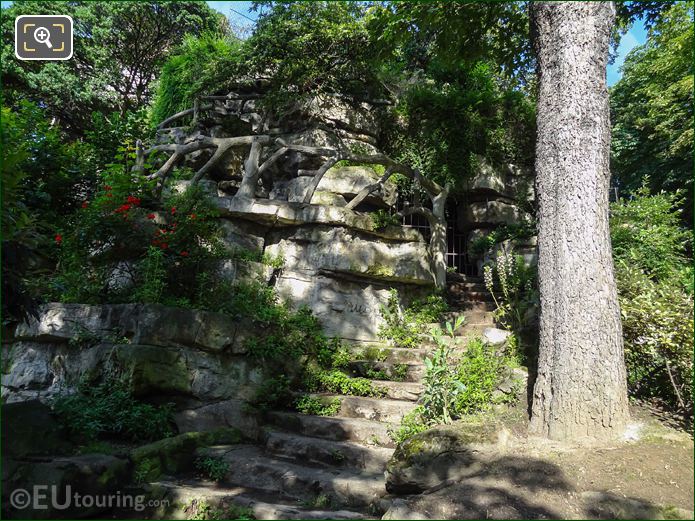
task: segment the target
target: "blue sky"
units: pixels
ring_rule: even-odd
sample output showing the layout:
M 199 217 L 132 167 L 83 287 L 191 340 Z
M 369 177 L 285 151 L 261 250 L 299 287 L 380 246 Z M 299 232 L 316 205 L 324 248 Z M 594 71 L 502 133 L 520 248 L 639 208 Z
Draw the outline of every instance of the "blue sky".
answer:
M 646 41 L 647 35 L 643 25 L 639 21 L 622 37 L 617 56 L 613 64 L 608 66 L 607 75 L 607 81 L 609 86 L 614 85 L 621 77 L 620 69 L 626 56 L 634 47 L 642 44 Z M 213 8 L 229 17 L 233 25 L 245 28 L 249 28 L 254 24 L 250 19 L 255 20 L 258 14 L 251 10 L 252 1 L 208 1 L 207 3 Z M 2 1 L 1 3 L 4 8 L 12 2 Z

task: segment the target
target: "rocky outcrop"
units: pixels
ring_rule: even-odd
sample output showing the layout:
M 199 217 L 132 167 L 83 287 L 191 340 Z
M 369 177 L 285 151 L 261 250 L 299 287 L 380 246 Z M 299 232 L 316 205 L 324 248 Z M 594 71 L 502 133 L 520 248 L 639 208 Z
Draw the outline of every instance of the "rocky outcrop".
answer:
M 468 424 L 458 423 L 453 425 L 434 428 L 415 435 L 398 446 L 387 466 L 386 473 L 386 488 L 390 493 L 405 494 L 418 493 L 447 481 L 460 479 L 480 471 L 485 465 L 487 459 L 494 456 L 494 446 L 498 438 L 495 424 L 488 423 Z

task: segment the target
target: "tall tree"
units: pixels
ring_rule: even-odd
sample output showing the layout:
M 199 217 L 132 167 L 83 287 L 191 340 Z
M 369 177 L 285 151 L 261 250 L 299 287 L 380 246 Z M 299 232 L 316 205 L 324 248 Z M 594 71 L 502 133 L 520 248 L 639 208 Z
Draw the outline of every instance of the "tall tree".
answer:
M 137 108 L 149 101 L 151 84 L 171 50 L 180 44 L 186 34 L 224 33 L 228 27 L 225 17 L 201 1 L 169 2 L 90 2 L 84 1 L 58 2 L 44 0 L 40 1 L 16 1 L 2 11 L 2 72 L 5 101 L 14 104 L 17 99 L 28 99 L 45 107 L 51 116 L 73 135 L 82 135 L 91 125 L 91 116 L 93 111 L 105 113 L 116 111 L 123 113 Z M 24 14 L 68 14 L 74 19 L 74 58 L 63 62 L 21 61 L 14 57 L 14 17 Z
M 628 418 L 627 390 L 621 325 L 611 252 L 608 215 L 610 128 L 606 71 L 611 31 L 615 16 L 613 2 L 544 2 L 531 5 L 532 26 L 539 76 L 536 159 L 538 213 L 539 286 L 541 303 L 538 375 L 535 383 L 530 431 L 535 434 L 559 440 L 612 437 L 623 428 Z

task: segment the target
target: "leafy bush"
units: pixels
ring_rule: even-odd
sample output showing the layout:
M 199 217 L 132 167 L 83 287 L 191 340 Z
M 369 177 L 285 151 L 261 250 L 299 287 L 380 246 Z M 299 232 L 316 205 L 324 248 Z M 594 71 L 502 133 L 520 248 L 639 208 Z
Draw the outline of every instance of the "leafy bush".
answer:
M 389 429 L 389 436 L 398 443 L 434 425 L 448 423 L 464 415 L 486 411 L 493 403 L 497 403 L 492 394 L 510 367 L 517 365 L 513 338 L 510 347 L 503 353 L 498 352 L 479 338 L 470 339 L 462 353 L 456 360 L 452 356 L 454 343 L 456 338 L 455 332 L 464 322 L 460 316 L 455 323 L 446 323 L 446 336 L 437 328 L 432 328 L 431 335 L 436 345 L 433 355 L 425 360 L 426 372 L 423 383 L 424 387 L 418 407 L 403 417 L 399 427 Z
M 510 365 L 508 358 L 502 356 L 492 347 L 486 344 L 479 338 L 474 338 L 467 343 L 466 349 L 456 368 L 456 377 L 462 388 L 456 397 L 455 409 L 458 416 L 486 410 L 494 403 L 493 393 L 499 383 L 505 367 Z
M 439 295 L 434 294 L 421 299 L 416 299 L 407 308 L 402 309 L 399 296 L 397 290 L 391 289 L 387 305 L 381 306 L 380 311 L 385 323 L 380 325 L 378 333 L 379 337 L 398 347 L 417 347 L 421 339 L 424 324 L 438 322 L 442 314 L 447 311 L 448 307 L 444 299 Z
M 633 194 L 629 200 L 622 200 L 611 205 L 611 238 L 614 259 L 639 268 L 656 281 L 667 281 L 677 283 L 683 278 L 682 282 L 684 289 L 692 289 L 690 274 L 683 272 L 688 263 L 685 253 L 692 240 L 692 232 L 681 227 L 681 208 L 683 201 L 680 193 L 665 193 L 651 194 L 648 188 L 644 186 Z
M 224 254 L 217 219 L 217 212 L 199 187 L 192 187 L 184 192 L 167 196 L 159 213 L 145 208 L 145 204 L 154 205 L 149 184 L 132 176 L 117 167 L 104 176 L 104 184 L 92 200 L 85 200 L 65 232 L 57 231 L 56 241 L 60 259 L 56 276 L 52 280 L 48 297 L 68 302 L 95 303 L 130 302 L 162 303 L 172 305 L 197 305 L 204 308 L 203 295 L 212 288 L 200 287 L 202 277 L 216 273 L 220 259 Z
M 678 194 L 651 194 L 644 186 L 629 200 L 621 200 L 611 205 L 611 235 L 622 321 L 629 391 L 633 396 L 660 399 L 667 404 L 692 415 L 693 393 L 692 385 L 693 365 L 693 271 L 686 254 L 690 241 L 690 232 L 680 227 L 680 207 L 682 200 Z
M 222 481 L 229 471 L 229 464 L 219 457 L 201 456 L 195 460 L 195 466 L 197 470 L 210 479 L 217 482 Z
M 431 329 L 431 335 L 436 344 L 436 348 L 432 356 L 425 359 L 426 373 L 424 379 L 424 389 L 420 400 L 423 407 L 422 417 L 428 423 L 436 422 L 449 423 L 455 414 L 458 395 L 465 391 L 466 387 L 456 378 L 456 374 L 449 365 L 450 356 L 453 349 L 452 345 L 455 338 L 455 332 L 463 323 L 463 317 L 458 317 L 455 324 L 447 323 L 447 331 L 451 341 L 447 342 L 439 328 Z
M 308 395 L 303 395 L 296 400 L 294 404 L 297 411 L 303 414 L 306 414 L 322 416 L 332 416 L 338 413 L 341 406 L 341 402 L 339 398 L 335 397 L 328 399 L 323 399 L 319 397 Z
M 177 52 L 168 58 L 161 71 L 152 107 L 151 118 L 154 123 L 158 123 L 179 112 L 193 107 L 194 100 L 197 96 L 214 94 L 225 89 L 240 61 L 240 52 L 241 42 L 235 39 L 222 37 L 208 32 L 198 37 L 191 35 L 186 36 Z
M 117 436 L 130 441 L 153 441 L 172 435 L 172 405 L 157 407 L 140 402 L 133 397 L 126 383 L 112 378 L 96 386 L 81 385 L 77 393 L 58 396 L 52 404 L 54 411 L 72 434 L 91 442 L 101 435 Z
M 376 211 L 369 214 L 374 228 L 376 230 L 380 230 L 386 228 L 390 226 L 397 226 L 401 224 L 401 220 L 398 216 L 387 211 L 382 209 Z
M 384 396 L 385 390 L 373 384 L 371 380 L 359 377 L 352 377 L 337 369 L 327 369 L 307 367 L 305 373 L 303 384 L 308 391 L 313 392 L 323 391 L 347 395 L 362 396 Z

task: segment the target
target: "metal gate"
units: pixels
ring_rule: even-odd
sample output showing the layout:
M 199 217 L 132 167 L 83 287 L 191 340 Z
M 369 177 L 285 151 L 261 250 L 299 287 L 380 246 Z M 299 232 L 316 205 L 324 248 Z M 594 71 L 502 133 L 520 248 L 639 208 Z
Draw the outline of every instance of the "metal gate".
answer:
M 457 224 L 457 213 L 458 204 L 452 201 L 447 204 L 446 212 L 447 226 L 447 246 L 446 257 L 447 267 L 451 270 L 467 276 L 478 276 L 477 267 L 471 260 L 468 253 L 468 232 L 459 230 Z M 428 221 L 424 216 L 417 214 L 406 216 L 402 218 L 402 226 L 415 229 L 423 235 L 425 241 L 429 241 L 431 235 Z M 397 204 L 398 212 L 407 206 L 405 200 L 399 196 Z M 421 205 L 422 201 L 408 201 L 413 205 Z

